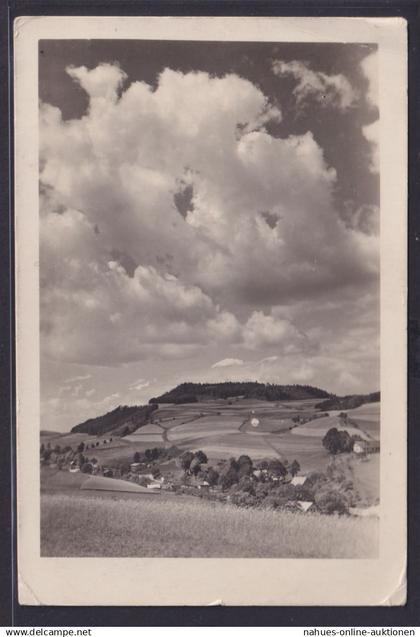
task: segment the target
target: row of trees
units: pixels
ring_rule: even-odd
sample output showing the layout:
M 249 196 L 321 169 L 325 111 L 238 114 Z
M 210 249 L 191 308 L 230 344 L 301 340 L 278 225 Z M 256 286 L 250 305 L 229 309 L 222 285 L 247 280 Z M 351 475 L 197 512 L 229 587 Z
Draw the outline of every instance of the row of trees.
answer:
M 256 480 L 252 476 L 244 475 L 224 490 L 228 495 L 228 500 L 238 506 L 249 508 L 253 507 L 275 509 L 300 510 L 298 503 L 300 501 L 312 502 L 315 510 L 327 514 L 337 513 L 342 514 L 348 513 L 349 507 L 355 505 L 358 497 L 351 480 L 342 469 L 333 465 L 328 467 L 325 473 L 319 472 L 311 472 L 303 485 L 293 485 L 290 481 Z M 217 493 L 209 493 L 206 497 L 218 499 Z M 232 466 L 229 462 L 229 471 Z
M 317 404 L 316 407 L 323 410 L 329 410 L 352 409 L 356 408 L 364 404 L 380 401 L 380 392 L 378 391 L 364 395 L 349 395 L 342 397 L 336 397 L 338 396 L 331 397 Z
M 286 460 L 285 464 L 278 459 L 263 460 L 255 465 L 250 457 L 244 454 L 236 458 L 232 457 L 227 461 L 217 470 L 213 467 L 207 465 L 208 459 L 206 455 L 202 450 L 196 452 L 186 451 L 178 458 L 178 464 L 184 471 L 185 475 L 193 476 L 205 481 L 211 486 L 219 485 L 225 491 L 230 489 L 233 485 L 238 484 L 245 478 L 254 481 L 282 480 L 289 474 L 293 477 L 300 471 L 300 464 L 295 459 L 290 465 Z
M 149 401 L 151 404 L 160 403 L 185 403 L 198 402 L 204 400 L 224 399 L 241 396 L 251 399 L 266 400 L 270 401 L 281 400 L 300 400 L 310 398 L 330 398 L 332 395 L 325 391 L 318 388 L 307 385 L 286 385 L 268 384 L 257 382 L 223 382 L 221 383 L 182 383 L 170 391 L 158 397 L 153 398 Z

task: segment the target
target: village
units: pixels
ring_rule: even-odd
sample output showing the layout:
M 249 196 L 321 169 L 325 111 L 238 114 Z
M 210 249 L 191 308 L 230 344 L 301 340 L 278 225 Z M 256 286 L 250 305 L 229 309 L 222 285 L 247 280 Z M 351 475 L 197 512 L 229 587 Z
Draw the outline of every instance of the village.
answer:
M 82 490 L 158 494 L 185 495 L 223 502 L 246 508 L 266 508 L 292 511 L 301 513 L 318 512 L 328 514 L 366 514 L 368 510 L 377 506 L 379 502 L 365 502 L 354 485 L 354 464 L 369 463 L 371 454 L 379 453 L 379 440 L 365 440 L 332 427 L 321 442 L 331 455 L 324 471 L 306 471 L 297 460 L 274 458 L 251 459 L 249 455 L 243 454 L 236 458 L 222 459 L 211 463 L 203 450 L 180 450 L 176 446 L 151 448 L 133 454 L 131 461 L 112 461 L 102 464 L 88 452 L 99 444 L 99 440 L 86 446 L 82 441 L 77 448 L 41 445 L 41 465 L 44 469 L 66 471 L 72 474 L 86 474 L 86 479 L 80 486 Z M 112 439 L 102 439 L 101 444 L 112 444 Z

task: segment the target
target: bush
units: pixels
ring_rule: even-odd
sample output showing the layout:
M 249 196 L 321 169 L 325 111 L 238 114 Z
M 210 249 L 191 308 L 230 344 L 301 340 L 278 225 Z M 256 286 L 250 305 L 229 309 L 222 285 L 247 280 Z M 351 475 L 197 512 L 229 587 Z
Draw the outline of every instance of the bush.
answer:
M 321 513 L 328 514 L 338 513 L 339 514 L 348 514 L 348 502 L 343 494 L 336 490 L 327 490 L 329 491 L 322 492 L 316 495 L 315 499 L 315 503 L 318 509 Z
M 305 486 L 307 486 L 311 488 L 318 488 L 324 484 L 326 483 L 327 479 L 324 473 L 317 471 L 313 471 L 308 474 L 307 479 L 305 483 Z
M 155 465 L 151 467 L 151 473 L 154 479 L 155 478 L 160 477 L 161 473 L 159 467 Z
M 284 498 L 290 501 L 290 500 L 303 499 L 298 497 L 298 488 L 293 485 L 289 483 L 284 484 L 280 484 L 274 488 L 270 490 L 270 495 L 274 495 L 279 497 Z
M 200 470 L 200 466 L 201 466 L 199 458 L 196 455 L 192 460 L 189 467 L 189 471 L 194 475 L 195 475 L 196 477 Z
M 277 477 L 284 477 L 287 473 L 287 471 L 285 467 L 281 461 L 277 459 L 273 459 L 275 460 L 271 460 L 268 464 L 268 471 L 273 475 Z
M 274 494 L 270 493 L 262 502 L 262 507 L 269 509 L 276 509 L 284 507 L 288 502 L 287 497 L 281 496 Z
M 255 488 L 255 493 L 257 498 L 261 501 L 266 498 L 270 491 L 270 487 L 268 483 L 258 483 Z
M 266 460 L 261 460 L 257 465 L 257 469 L 264 470 L 268 469 L 268 461 Z
M 190 468 L 191 463 L 194 458 L 194 454 L 190 451 L 186 451 L 180 456 L 179 461 L 180 466 L 186 473 Z
M 258 501 L 253 494 L 241 492 L 233 494 L 231 500 L 233 504 L 240 507 L 249 508 L 254 507 L 258 505 Z
M 148 461 L 153 461 L 158 459 L 164 450 L 155 447 L 155 448 L 145 450 L 145 456 Z
M 252 474 L 253 468 L 253 464 L 251 458 L 247 455 L 241 455 L 238 459 L 239 471 L 238 469 L 239 477 L 241 478 L 245 476 L 249 476 Z
M 206 455 L 202 450 L 198 450 L 194 455 L 197 460 L 198 460 L 199 464 L 204 464 L 208 462 L 208 459 Z
M 289 470 L 290 472 L 293 477 L 299 472 L 301 468 L 299 463 L 295 458 L 289 468 Z
M 241 491 L 252 495 L 255 496 L 255 489 L 253 481 L 251 480 L 249 476 L 244 476 L 240 479 L 239 484 L 239 490 Z
M 121 475 L 124 475 L 129 473 L 130 471 L 130 464 L 127 462 L 123 462 L 119 463 L 117 468 L 119 469 Z
M 239 481 L 238 472 L 233 463 L 230 463 L 226 465 L 219 478 L 219 483 L 223 490 L 227 490 Z
M 212 467 L 210 467 L 206 473 L 206 479 L 210 486 L 215 486 L 217 483 L 219 479 L 219 473 Z

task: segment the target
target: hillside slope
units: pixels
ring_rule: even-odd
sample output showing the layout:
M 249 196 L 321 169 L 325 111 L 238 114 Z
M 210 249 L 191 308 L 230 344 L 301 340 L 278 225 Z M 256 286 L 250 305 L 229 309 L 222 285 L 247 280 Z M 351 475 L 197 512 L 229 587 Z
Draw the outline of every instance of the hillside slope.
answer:
M 81 557 L 86 556 L 107 557 L 229 557 L 322 558 L 372 558 L 378 555 L 378 521 L 374 518 L 359 518 L 324 516 L 315 513 L 306 515 L 270 510 L 242 509 L 198 499 L 194 502 L 175 497 L 163 499 L 137 495 L 135 500 L 116 500 L 93 495 L 81 496 L 87 491 L 74 495 L 60 494 L 43 496 L 41 506 L 41 556 L 46 557 Z
M 148 405 L 144 406 L 120 406 L 113 410 L 103 415 L 89 419 L 75 426 L 71 429 L 71 433 L 86 433 L 90 435 L 100 435 L 111 432 L 115 435 L 124 436 L 148 423 L 153 412 L 157 409 L 157 405 Z

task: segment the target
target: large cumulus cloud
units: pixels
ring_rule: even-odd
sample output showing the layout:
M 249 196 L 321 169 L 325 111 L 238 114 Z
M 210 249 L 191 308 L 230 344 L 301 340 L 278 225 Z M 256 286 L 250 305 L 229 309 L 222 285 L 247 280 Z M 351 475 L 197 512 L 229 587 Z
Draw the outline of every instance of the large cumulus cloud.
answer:
M 347 290 L 354 294 L 376 279 L 378 271 L 377 235 L 344 223 L 333 206 L 336 172 L 325 163 L 323 153 L 309 130 L 304 135 L 276 138 L 269 134 L 269 123 L 281 121 L 281 105 L 271 103 L 255 85 L 233 74 L 219 78 L 200 72 L 183 73 L 165 69 L 154 88 L 142 82 L 130 82 L 118 65 L 101 64 L 93 70 L 69 67 L 68 72 L 89 96 L 89 111 L 78 120 L 63 121 L 59 110 L 44 103 L 41 107 L 41 284 L 43 344 L 48 355 L 62 360 L 106 365 L 137 360 L 150 356 L 175 357 L 193 355 L 207 345 L 235 346 L 244 350 L 271 350 L 296 354 L 314 351 L 314 342 L 299 323 L 299 316 L 287 317 L 275 308 Z

